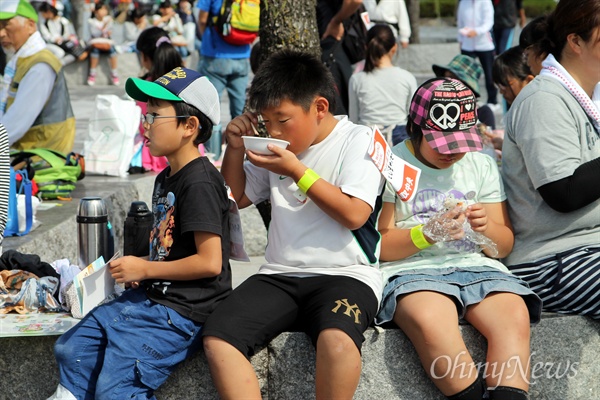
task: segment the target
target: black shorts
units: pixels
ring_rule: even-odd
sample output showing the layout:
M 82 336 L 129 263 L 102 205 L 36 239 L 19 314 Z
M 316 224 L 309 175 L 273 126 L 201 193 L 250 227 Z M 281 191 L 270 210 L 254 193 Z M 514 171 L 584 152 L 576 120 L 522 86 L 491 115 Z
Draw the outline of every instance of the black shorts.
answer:
M 222 339 L 234 346 L 248 358 L 265 346 L 272 339 L 284 331 L 303 331 L 308 334 L 315 346 L 320 332 L 325 329 L 337 328 L 349 335 L 360 351 L 364 338 L 363 333 L 371 323 L 377 311 L 378 303 L 376 296 L 368 285 L 350 277 L 323 275 L 303 278 L 278 275 L 257 274 L 246 280 L 227 297 L 208 318 L 202 330 L 202 336 L 214 336 Z

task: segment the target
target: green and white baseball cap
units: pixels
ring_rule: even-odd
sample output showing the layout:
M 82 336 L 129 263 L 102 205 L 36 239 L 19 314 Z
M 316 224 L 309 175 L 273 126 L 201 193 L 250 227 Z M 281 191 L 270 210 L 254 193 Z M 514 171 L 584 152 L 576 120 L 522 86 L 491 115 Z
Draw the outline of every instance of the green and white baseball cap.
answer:
M 38 15 L 36 11 L 32 5 L 26 0 L 0 0 L 0 20 L 10 19 L 18 15 L 19 15 L 32 20 L 36 22 L 38 21 Z
M 164 75 L 153 82 L 144 80 L 139 78 L 129 78 L 126 82 L 125 88 L 128 95 L 137 101 L 147 102 L 149 97 L 170 101 L 180 101 L 194 106 L 207 116 L 216 126 L 220 121 L 220 103 L 218 94 L 212 83 L 204 76 L 193 70 L 181 67 L 177 67 Z

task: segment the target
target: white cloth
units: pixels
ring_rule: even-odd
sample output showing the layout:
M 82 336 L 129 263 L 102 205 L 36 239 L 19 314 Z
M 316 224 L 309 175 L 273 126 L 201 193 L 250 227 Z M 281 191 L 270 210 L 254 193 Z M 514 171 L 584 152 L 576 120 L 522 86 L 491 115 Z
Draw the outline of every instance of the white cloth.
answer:
M 380 301 L 383 287 L 378 261 L 380 248 L 379 234 L 373 224 L 369 223 L 352 232 L 329 216 L 310 199 L 300 202 L 295 196 L 298 187 L 292 178 L 275 174 L 246 162 L 244 166 L 246 174 L 246 195 L 254 204 L 270 198 L 272 205 L 272 218 L 268 232 L 268 243 L 265 254 L 266 263 L 260 267 L 259 274 L 282 274 L 299 277 L 321 275 L 347 276 L 358 280 L 368 285 Z M 336 186 L 344 193 L 364 201 L 376 212 L 376 199 L 383 182 L 381 174 L 367 154 L 372 132 L 370 128 L 353 124 L 344 117 L 324 140 L 310 147 L 298 156 L 302 163 L 314 170 L 324 180 Z
M 405 0 L 364 0 L 364 5 L 369 14 L 370 21 L 379 21 L 398 25 L 398 32 L 392 25 L 391 27 L 397 37 L 399 42 L 404 43 L 408 43 L 411 35 L 411 31 L 410 22 L 405 2 Z
M 591 99 L 587 94 L 568 72 L 555 58 L 552 54 L 549 54 L 546 59 L 542 62 L 542 68 L 540 75 L 545 76 L 549 76 L 559 81 L 574 97 L 579 103 L 586 113 L 592 120 L 597 131 L 600 132 L 600 82 L 596 85 Z
M 5 67 L 4 76 L 0 93 L 0 119 L 1 121 L 4 114 L 9 93 L 9 89 L 16 72 L 16 66 L 18 58 L 28 57 L 42 50 L 46 47 L 46 44 L 40 33 L 36 30 L 29 38 L 18 50 L 12 58 L 10 59 Z

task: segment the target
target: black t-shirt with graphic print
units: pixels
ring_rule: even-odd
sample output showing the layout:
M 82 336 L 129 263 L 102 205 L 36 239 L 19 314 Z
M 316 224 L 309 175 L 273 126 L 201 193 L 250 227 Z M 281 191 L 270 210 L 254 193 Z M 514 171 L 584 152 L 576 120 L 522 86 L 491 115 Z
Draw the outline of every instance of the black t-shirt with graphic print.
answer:
M 148 280 L 143 282 L 148 297 L 154 301 L 169 307 L 186 317 L 202 323 L 214 309 L 231 291 L 231 271 L 229 263 L 230 242 L 229 219 L 229 201 L 224 180 L 218 170 L 204 156 L 187 163 L 179 172 L 169 177 L 170 167 L 165 168 L 156 178 L 152 198 L 152 208 L 154 216 L 153 226 L 150 237 L 150 261 L 169 261 L 181 259 L 197 253 L 193 233 L 197 231 L 214 233 L 221 236 L 222 252 L 222 272 L 216 277 L 185 281 Z

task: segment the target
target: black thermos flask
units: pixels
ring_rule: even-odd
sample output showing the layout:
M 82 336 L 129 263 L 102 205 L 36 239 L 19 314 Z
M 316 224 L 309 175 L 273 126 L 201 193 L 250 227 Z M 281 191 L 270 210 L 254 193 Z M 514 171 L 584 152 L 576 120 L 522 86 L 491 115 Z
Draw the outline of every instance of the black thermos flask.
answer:
M 144 201 L 133 201 L 124 223 L 124 255 L 131 255 L 140 257 L 149 255 L 149 250 L 150 246 L 149 242 L 150 234 L 153 222 L 153 215 Z

